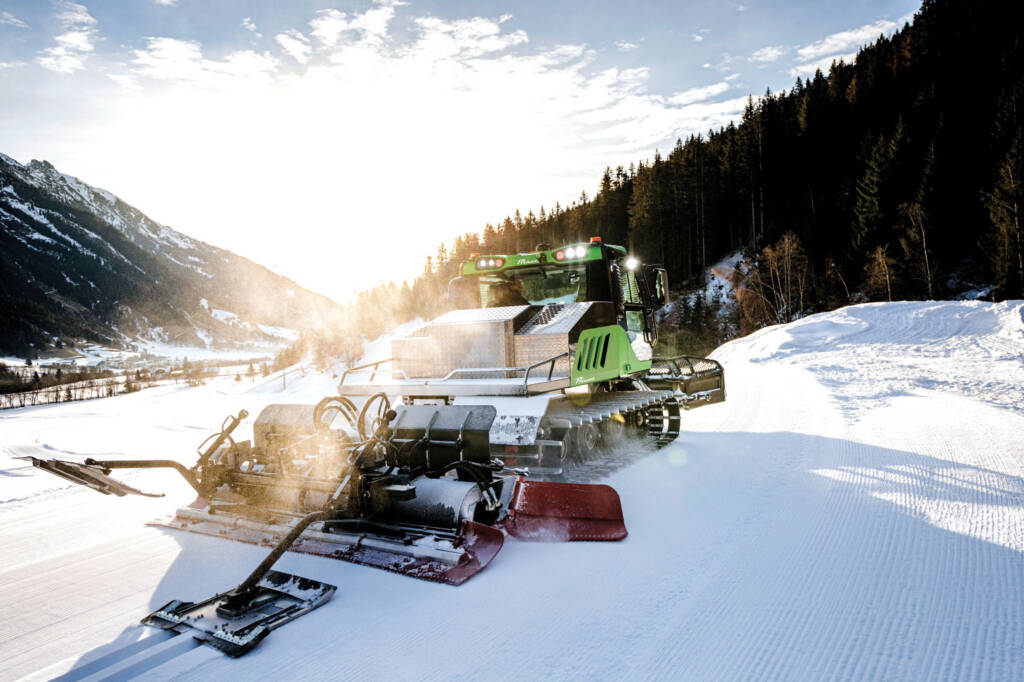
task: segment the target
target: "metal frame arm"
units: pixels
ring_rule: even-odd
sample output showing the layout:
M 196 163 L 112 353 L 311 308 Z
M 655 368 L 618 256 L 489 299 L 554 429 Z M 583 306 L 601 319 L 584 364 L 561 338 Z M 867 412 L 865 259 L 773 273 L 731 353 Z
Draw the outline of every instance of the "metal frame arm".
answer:
M 102 468 L 107 475 L 114 469 L 164 468 L 170 468 L 177 471 L 200 496 L 207 496 L 211 491 L 196 477 L 195 473 L 176 461 L 172 460 L 124 460 L 102 461 L 87 458 L 84 463 L 89 466 L 96 466 Z

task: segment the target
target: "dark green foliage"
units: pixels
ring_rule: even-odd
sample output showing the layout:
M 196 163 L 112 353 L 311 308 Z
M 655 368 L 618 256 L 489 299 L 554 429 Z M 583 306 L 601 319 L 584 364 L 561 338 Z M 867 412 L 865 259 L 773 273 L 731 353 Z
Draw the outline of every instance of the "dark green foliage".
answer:
M 20 370 L 9 368 L 0 362 L 0 394 L 5 394 L 44 389 L 56 386 L 108 379 L 116 375 L 112 370 L 87 367 L 80 368 L 72 366 L 65 370 L 59 367 L 55 370 L 43 369 L 28 371 L 27 367 Z

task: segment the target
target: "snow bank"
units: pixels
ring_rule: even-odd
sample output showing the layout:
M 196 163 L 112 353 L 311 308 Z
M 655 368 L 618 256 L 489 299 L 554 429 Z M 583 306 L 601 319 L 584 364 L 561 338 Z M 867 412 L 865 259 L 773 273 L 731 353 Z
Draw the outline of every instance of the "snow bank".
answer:
M 1024 303 L 1018 300 L 1000 303 L 938 301 L 922 302 L 873 303 L 850 306 L 783 325 L 763 329 L 747 337 L 723 345 L 712 356 L 725 363 L 734 359 L 752 362 L 791 363 L 807 369 L 822 383 L 843 387 L 847 413 L 855 417 L 860 410 L 856 402 L 883 401 L 892 396 L 909 395 L 922 390 L 936 390 L 975 398 L 995 405 L 1019 410 L 1024 403 Z

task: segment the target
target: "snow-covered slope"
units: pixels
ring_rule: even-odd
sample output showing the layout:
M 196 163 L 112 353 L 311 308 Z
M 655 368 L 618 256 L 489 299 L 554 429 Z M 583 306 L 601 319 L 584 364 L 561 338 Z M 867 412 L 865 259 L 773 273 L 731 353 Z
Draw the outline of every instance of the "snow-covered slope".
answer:
M 760 331 L 716 350 L 726 369 L 728 400 L 684 415 L 686 429 L 675 444 L 616 472 L 606 481 L 620 492 L 630 536 L 622 543 L 528 544 L 510 540 L 487 571 L 455 589 L 327 559 L 287 554 L 279 567 L 340 586 L 331 603 L 273 633 L 255 652 L 234 661 L 203 647 L 133 670 L 149 679 L 409 678 L 790 679 L 1019 679 L 1024 660 L 1024 484 L 1024 301 L 1002 303 L 904 303 L 855 306 Z M 306 399 L 334 382 L 310 375 L 277 394 L 280 377 L 261 384 L 214 383 L 202 389 L 166 387 L 111 399 L 0 412 L 0 661 L 0 678 L 51 677 L 90 663 L 150 633 L 132 623 L 172 598 L 198 598 L 234 584 L 261 559 L 266 550 L 142 526 L 143 522 L 192 499 L 173 476 L 147 471 L 125 477 L 135 486 L 169 491 L 162 499 L 109 499 L 25 467 L 14 455 L 191 458 L 195 444 L 228 413 L 244 407 L 255 415 L 266 402 Z

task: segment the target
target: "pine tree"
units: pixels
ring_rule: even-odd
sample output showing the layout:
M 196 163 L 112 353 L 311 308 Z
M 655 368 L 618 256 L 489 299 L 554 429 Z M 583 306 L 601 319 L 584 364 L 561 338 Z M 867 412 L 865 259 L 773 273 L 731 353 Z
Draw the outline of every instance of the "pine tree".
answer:
M 1022 229 L 1024 202 L 1024 162 L 1021 136 L 1017 135 L 1000 165 L 994 188 L 984 196 L 994 230 L 989 239 L 989 252 L 996 283 L 1005 297 L 1019 298 L 1024 288 L 1024 235 Z
M 882 236 L 883 231 L 891 224 L 891 215 L 888 209 L 888 191 L 892 178 L 896 155 L 901 139 L 902 132 L 899 128 L 892 138 L 880 137 L 873 146 L 863 173 L 856 186 L 856 202 L 854 208 L 856 227 L 854 231 L 854 243 L 857 247 L 866 248 Z

